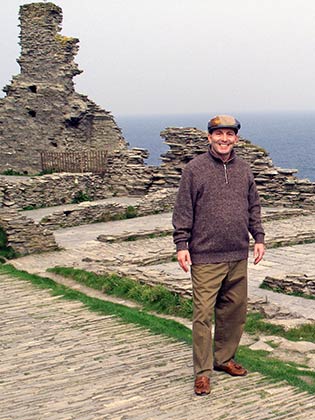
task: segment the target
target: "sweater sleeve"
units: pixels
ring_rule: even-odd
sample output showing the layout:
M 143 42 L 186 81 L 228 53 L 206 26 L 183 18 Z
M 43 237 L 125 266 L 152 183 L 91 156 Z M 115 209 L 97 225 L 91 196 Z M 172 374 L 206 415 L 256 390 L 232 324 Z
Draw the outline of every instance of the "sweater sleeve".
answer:
M 259 196 L 255 182 L 253 174 L 252 173 L 250 177 L 249 198 L 249 232 L 253 237 L 256 243 L 264 243 L 264 238 L 265 234 L 262 226 L 261 219 L 261 208 Z
M 194 206 L 193 201 L 193 184 L 192 175 L 188 167 L 185 167 L 182 173 L 181 179 L 177 196 L 174 207 L 173 216 L 172 220 L 174 229 L 173 235 L 173 239 L 176 246 L 176 251 L 188 249 L 188 244 L 191 234 L 193 223 L 193 210 Z

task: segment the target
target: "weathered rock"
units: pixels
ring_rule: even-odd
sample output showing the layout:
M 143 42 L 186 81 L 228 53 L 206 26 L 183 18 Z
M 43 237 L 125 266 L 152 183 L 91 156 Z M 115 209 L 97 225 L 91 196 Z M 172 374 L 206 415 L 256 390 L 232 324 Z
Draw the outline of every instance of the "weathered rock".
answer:
M 260 340 L 250 346 L 248 347 L 252 350 L 261 350 L 269 352 L 273 352 L 274 349 L 268 344 L 262 340 Z
M 86 97 L 74 91 L 73 77 L 81 72 L 73 59 L 78 50 L 78 39 L 63 36 L 59 34 L 62 17 L 62 9 L 52 3 L 32 3 L 20 7 L 20 33 L 21 55 L 18 61 L 22 72 L 13 78 L 12 83 L 4 88 L 7 96 L 0 100 L 0 170 L 12 169 L 23 173 L 38 173 L 41 169 L 40 152 L 80 151 L 125 149 L 127 145 L 110 112 L 104 110 Z
M 237 154 L 248 162 L 251 166 L 261 198 L 262 204 L 266 206 L 275 206 L 298 207 L 314 209 L 315 199 L 315 183 L 308 180 L 300 180 L 294 176 L 298 171 L 295 169 L 287 169 L 275 167 L 267 152 L 259 147 L 254 145 L 248 139 L 240 138 L 239 143 L 235 147 Z M 177 185 L 181 174 L 182 168 L 193 158 L 202 153 L 206 152 L 208 147 L 207 132 L 193 128 L 175 128 L 173 127 L 162 130 L 161 135 L 170 149 L 162 157 L 162 164 L 158 173 L 156 173 L 152 183 L 151 189 L 158 188 L 162 180 L 165 187 Z M 172 171 L 172 178 L 169 176 Z
M 280 291 L 286 293 L 302 293 L 302 294 L 315 296 L 315 276 L 308 276 L 305 274 L 291 274 L 284 277 L 266 276 L 262 284 L 272 289 Z
M 25 217 L 14 210 L 10 210 L 0 209 L 0 225 L 7 235 L 7 246 L 12 248 L 18 255 L 25 255 L 45 251 L 52 251 L 58 249 L 53 233 L 49 230 L 37 224 L 32 220 Z

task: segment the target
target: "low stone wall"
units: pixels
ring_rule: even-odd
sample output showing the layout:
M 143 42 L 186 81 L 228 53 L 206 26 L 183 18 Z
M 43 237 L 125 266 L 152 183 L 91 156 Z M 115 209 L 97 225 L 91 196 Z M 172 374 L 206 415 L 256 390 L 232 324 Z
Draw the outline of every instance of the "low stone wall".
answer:
M 315 208 L 315 183 L 305 179 L 298 179 L 295 175 L 298 171 L 295 169 L 286 169 L 275 167 L 268 153 L 263 149 L 254 145 L 248 140 L 241 138 L 235 148 L 237 154 L 251 165 L 260 195 L 262 204 L 266 206 L 275 206 L 298 207 L 313 209 Z M 162 155 L 162 163 L 158 171 L 153 174 L 153 178 L 151 190 L 163 187 L 174 187 L 178 185 L 182 169 L 189 161 L 198 155 L 207 151 L 208 145 L 207 132 L 193 128 L 168 128 L 160 133 L 171 150 Z
M 47 207 L 72 203 L 81 195 L 93 201 L 116 196 L 130 195 L 143 196 L 163 190 L 178 188 L 182 169 L 190 160 L 208 149 L 207 132 L 193 128 L 168 128 L 161 133 L 170 150 L 162 156 L 162 164 L 158 167 L 145 165 L 144 161 L 148 155 L 147 151 L 143 149 L 119 150 L 110 153 L 106 170 L 103 175 L 87 173 L 79 174 L 57 174 L 34 177 L 18 182 L 0 178 L 0 207 L 29 208 Z M 263 206 L 279 206 L 301 208 L 312 210 L 315 208 L 315 183 L 305 179 L 299 179 L 295 176 L 297 169 L 283 169 L 274 166 L 267 152 L 242 138 L 235 147 L 238 155 L 248 161 L 253 171 Z
M 310 295 L 315 296 L 315 276 L 300 275 L 296 275 L 292 274 L 293 275 L 288 275 L 284 277 L 275 277 L 267 276 L 264 280 L 262 284 L 274 290 L 283 292 L 284 293 L 302 293 L 306 295 Z
M 30 219 L 28 219 L 14 210 L 0 210 L 0 225 L 4 230 L 7 236 L 7 246 L 12 248 L 18 255 L 25 255 L 37 252 L 58 250 L 58 248 L 53 233 L 47 229 L 35 223 Z
M 89 202 L 85 202 L 77 205 L 70 209 L 59 210 L 41 218 L 40 224 L 51 230 L 55 230 L 62 228 L 94 223 L 105 222 L 112 220 L 117 220 L 121 218 L 125 218 L 132 215 L 136 210 L 133 206 L 128 214 L 128 205 L 120 203 L 107 203 L 105 204 Z
M 73 203 L 77 199 L 83 196 L 91 200 L 99 200 L 113 196 L 132 195 L 144 195 L 148 190 L 152 176 L 152 169 L 144 164 L 144 160 L 148 155 L 146 150 L 142 149 L 132 149 L 130 150 L 122 150 L 111 153 L 108 158 L 108 166 L 106 171 L 103 175 L 88 173 L 79 174 L 63 173 L 31 177 L 26 180 L 24 176 L 20 182 L 15 179 L 11 181 L 10 177 L 0 178 L 0 207 L 21 209 L 47 207 Z
M 131 205 L 127 203 L 110 202 L 108 203 L 86 202 L 71 206 L 70 209 L 66 207 L 62 210 L 55 211 L 50 214 L 45 216 L 40 220 L 40 224 L 51 230 L 99 222 L 104 222 L 112 220 L 116 220 L 138 216 L 143 216 L 167 211 L 171 211 L 177 190 L 178 189 L 167 189 L 148 194 L 140 198 L 135 204 Z

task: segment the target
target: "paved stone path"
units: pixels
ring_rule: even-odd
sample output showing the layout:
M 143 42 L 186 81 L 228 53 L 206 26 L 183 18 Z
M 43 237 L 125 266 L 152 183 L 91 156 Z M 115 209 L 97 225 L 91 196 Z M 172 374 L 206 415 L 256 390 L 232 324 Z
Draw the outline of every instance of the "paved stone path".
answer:
M 138 327 L 122 323 L 110 316 L 101 316 L 86 309 L 83 304 L 54 297 L 46 290 L 37 289 L 27 282 L 14 279 L 6 275 L 0 275 L 0 337 L 0 420 L 63 420 L 78 419 L 82 420 L 163 419 L 259 420 L 280 419 L 310 420 L 315 419 L 315 400 L 313 396 L 283 384 L 272 384 L 260 375 L 252 373 L 244 378 L 233 378 L 223 373 L 214 373 L 211 396 L 202 398 L 194 396 L 192 386 L 191 350 L 189 346 L 158 335 L 153 335 Z
M 13 262 L 17 268 L 40 274 L 44 273 L 47 268 L 59 265 L 75 266 L 97 272 L 115 272 L 133 277 L 151 284 L 161 283 L 173 290 L 189 295 L 191 294 L 191 285 L 189 276 L 180 270 L 176 262 L 170 262 L 175 255 L 171 236 L 141 239 L 136 241 L 101 242 L 96 239 L 100 235 L 106 235 L 117 238 L 128 235 L 136 235 L 140 232 L 165 231 L 171 229 L 171 213 L 166 213 L 131 219 L 66 228 L 54 232 L 57 242 L 65 250 L 58 252 L 29 256 L 18 259 Z M 315 243 L 290 246 L 284 246 L 280 248 L 268 249 L 264 260 L 258 265 L 249 264 L 249 299 L 265 299 L 274 304 L 279 306 L 281 312 L 295 314 L 315 321 L 315 302 L 297 297 L 284 295 L 260 289 L 259 286 L 265 277 L 298 273 L 311 275 L 315 273 Z M 267 238 L 267 242 L 288 243 L 294 243 L 296 238 L 304 238 L 308 235 L 310 239 L 315 240 L 315 215 L 299 215 L 279 220 L 273 220 L 275 216 L 273 213 L 271 220 L 264 223 Z M 282 211 L 276 210 L 264 209 L 264 214 Z

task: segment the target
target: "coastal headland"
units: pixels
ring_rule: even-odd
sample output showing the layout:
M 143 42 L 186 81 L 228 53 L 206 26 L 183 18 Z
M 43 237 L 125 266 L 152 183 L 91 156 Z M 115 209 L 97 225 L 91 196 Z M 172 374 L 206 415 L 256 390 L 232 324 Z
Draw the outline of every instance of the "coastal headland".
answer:
M 21 71 L 5 89 L 7 96 L 0 100 L 0 172 L 0 225 L 5 247 L 13 252 L 10 257 L 4 257 L 0 278 L 2 318 L 1 329 L 0 367 L 1 373 L 0 420 L 55 419 L 244 419 L 315 419 L 315 340 L 308 336 L 292 340 L 285 334 L 295 328 L 315 325 L 315 182 L 296 178 L 296 170 L 275 167 L 267 151 L 245 139 L 239 142 L 236 152 L 252 166 L 262 203 L 267 249 L 265 259 L 257 266 L 249 265 L 249 315 L 261 315 L 266 325 L 280 328 L 243 334 L 243 354 L 254 356 L 297 375 L 296 383 L 272 377 L 272 372 L 255 370 L 255 364 L 246 378 L 231 378 L 217 371 L 213 378 L 213 390 L 209 398 L 199 399 L 193 395 L 191 349 L 189 344 L 120 319 L 118 315 L 92 312 L 82 296 L 97 306 L 101 301 L 134 309 L 141 314 L 153 315 L 132 299 L 114 297 L 67 277 L 47 270 L 57 266 L 79 269 L 99 275 L 127 278 L 153 289 L 162 286 L 173 294 L 189 301 L 192 293 L 189 276 L 181 271 L 176 261 L 172 237 L 171 213 L 182 169 L 188 161 L 207 150 L 207 133 L 196 128 L 167 127 L 161 134 L 169 148 L 158 167 L 146 165 L 147 150 L 137 148 L 130 149 L 111 113 L 102 109 L 86 97 L 75 92 L 72 78 L 80 72 L 74 60 L 79 40 L 59 35 L 63 11 L 52 3 L 31 3 L 21 7 L 21 55 L 19 59 Z M 43 287 L 50 281 L 73 292 L 73 300 L 67 300 Z M 173 321 L 190 329 L 190 319 L 154 312 L 154 317 Z M 45 278 L 40 289 L 26 280 L 25 272 Z M 51 164 L 49 173 L 39 175 L 45 162 Z M 10 263 L 20 274 L 6 269 Z

